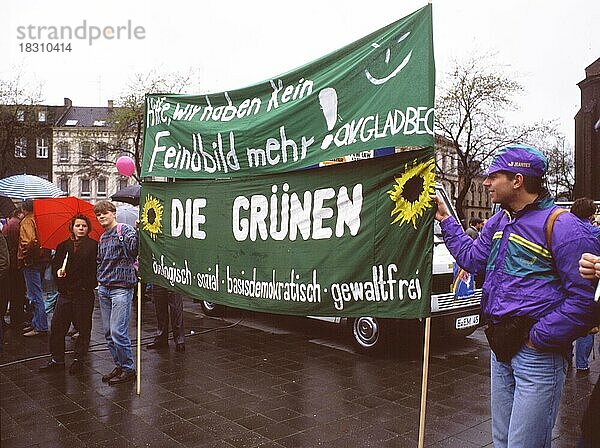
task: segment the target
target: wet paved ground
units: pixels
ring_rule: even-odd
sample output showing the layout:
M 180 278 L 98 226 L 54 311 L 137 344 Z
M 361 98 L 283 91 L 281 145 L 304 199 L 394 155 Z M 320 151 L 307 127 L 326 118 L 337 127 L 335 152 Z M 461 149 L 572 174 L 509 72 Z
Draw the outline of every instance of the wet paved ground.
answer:
M 157 352 L 142 349 L 142 394 L 137 397 L 134 383 L 112 386 L 101 383 L 100 376 L 113 368 L 100 331 L 99 309 L 95 308 L 92 352 L 83 373 L 73 376 L 65 372 L 41 374 L 36 371 L 48 358 L 4 366 L 10 361 L 47 353 L 46 338 L 30 339 L 15 337 L 10 328 L 5 334 L 4 353 L 0 355 L 1 447 L 20 447 L 215 447 L 417 447 L 421 365 L 418 354 L 404 355 L 395 353 L 376 359 L 353 353 L 339 326 L 305 319 L 252 314 L 234 311 L 224 320 L 203 317 L 198 305 L 186 302 L 186 331 L 196 333 L 186 338 L 186 353 L 175 353 L 172 341 L 170 349 Z M 491 446 L 489 406 L 489 355 L 482 331 L 460 342 L 443 342 L 432 346 L 425 446 L 462 448 Z M 554 447 L 575 447 L 579 418 L 600 371 L 600 360 L 594 358 L 590 375 L 580 376 L 569 370 L 555 434 Z M 147 302 L 143 307 L 143 339 L 150 341 L 155 326 L 153 307 Z

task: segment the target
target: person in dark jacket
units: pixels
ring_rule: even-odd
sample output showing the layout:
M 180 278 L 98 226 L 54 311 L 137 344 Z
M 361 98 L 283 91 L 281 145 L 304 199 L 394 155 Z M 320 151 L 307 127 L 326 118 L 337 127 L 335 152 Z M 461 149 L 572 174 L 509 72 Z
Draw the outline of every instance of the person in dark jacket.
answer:
M 600 415 L 600 380 L 597 380 L 593 390 L 581 423 L 582 437 L 576 448 L 592 448 L 600 446 L 600 426 L 597 421 Z M 590 253 L 584 253 L 579 262 L 579 271 L 582 277 L 586 279 L 591 280 L 595 283 L 596 288 L 600 288 L 598 284 L 600 277 L 600 255 L 594 255 Z M 600 303 L 596 302 L 596 324 L 600 324 Z
M 88 236 L 91 226 L 89 218 L 84 215 L 76 215 L 70 222 L 71 237 L 59 244 L 52 262 L 52 270 L 56 278 L 59 294 L 51 324 L 51 330 L 49 343 L 52 358 L 46 366 L 39 368 L 43 372 L 65 369 L 65 338 L 72 322 L 79 331 L 79 336 L 75 342 L 74 359 L 69 369 L 70 374 L 78 373 L 81 369 L 88 350 L 91 332 L 95 296 L 93 291 L 97 285 L 97 260 L 98 243 Z
M 185 352 L 185 334 L 183 318 L 183 302 L 181 294 L 167 289 L 159 285 L 154 284 L 152 288 L 155 309 L 158 327 L 158 333 L 154 338 L 153 342 L 147 345 L 147 349 L 156 349 L 168 347 L 169 320 L 170 319 L 175 347 L 176 352 Z
M 469 227 L 464 231 L 474 240 L 478 237 L 483 227 L 483 220 L 480 218 L 474 217 L 469 220 Z
M 0 232 L 0 287 L 6 289 L 5 281 L 9 272 L 10 260 L 8 247 L 5 236 Z M 3 350 L 3 342 L 4 344 L 3 331 L 4 321 L 0 322 L 0 354 Z
M 588 332 L 593 325 L 593 288 L 590 282 L 578 276 L 578 262 L 583 252 L 600 253 L 600 243 L 573 214 L 561 212 L 544 187 L 544 178 L 548 165 L 547 158 L 536 149 L 525 145 L 510 145 L 496 154 L 488 170 L 483 184 L 489 192 L 492 202 L 500 204 L 503 209 L 490 217 L 477 240 L 472 240 L 449 213 L 441 200 L 435 197 L 438 207 L 435 218 L 439 221 L 447 248 L 463 269 L 473 273 L 486 268 L 481 304 L 490 344 L 492 433 L 494 447 L 546 448 L 551 446 L 552 430 L 556 419 L 567 369 L 567 358 L 572 341 Z M 552 218 L 555 223 L 548 236 L 546 228 Z
M 595 237 L 600 239 L 600 227 L 593 226 L 591 222 L 594 218 L 597 208 L 593 200 L 588 198 L 580 198 L 575 200 L 571 208 L 570 212 L 576 216 L 582 221 L 584 225 Z M 579 374 L 587 374 L 589 371 L 589 358 L 593 349 L 594 343 L 594 334 L 588 334 L 579 338 L 575 342 L 575 363 L 576 369 Z
M 18 267 L 17 258 L 17 254 L 20 238 L 20 223 L 24 215 L 24 211 L 19 207 L 13 211 L 12 216 L 7 223 L 2 229 L 2 233 L 5 235 L 8 246 L 10 261 L 9 271 L 6 281 L 6 289 L 0 293 L 1 298 L 0 310 L 3 316 L 6 312 L 9 302 L 10 304 L 10 321 L 13 331 L 20 331 L 23 327 L 25 319 L 24 311 L 25 299 L 25 285 L 22 271 Z

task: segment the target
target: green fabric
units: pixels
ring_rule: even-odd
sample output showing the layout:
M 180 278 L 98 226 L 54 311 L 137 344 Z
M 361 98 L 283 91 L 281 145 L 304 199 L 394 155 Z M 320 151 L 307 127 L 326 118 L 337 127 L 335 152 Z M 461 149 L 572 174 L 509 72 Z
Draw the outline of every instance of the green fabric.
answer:
M 376 148 L 433 146 L 433 116 L 435 73 L 433 55 L 431 5 L 427 6 L 353 43 L 302 67 L 247 88 L 217 94 L 195 95 L 152 94 L 147 96 L 142 177 L 195 178 L 227 178 L 279 173 L 316 165 L 321 162 Z
M 433 151 L 431 147 L 423 150 L 407 151 L 379 158 L 267 176 L 215 181 L 191 180 L 166 183 L 145 182 L 142 189 L 140 235 L 140 274 L 144 280 L 177 290 L 190 297 L 246 309 L 297 315 L 350 316 L 366 315 L 401 318 L 423 317 L 430 313 L 433 241 L 432 232 L 434 209 L 428 195 L 435 190 Z

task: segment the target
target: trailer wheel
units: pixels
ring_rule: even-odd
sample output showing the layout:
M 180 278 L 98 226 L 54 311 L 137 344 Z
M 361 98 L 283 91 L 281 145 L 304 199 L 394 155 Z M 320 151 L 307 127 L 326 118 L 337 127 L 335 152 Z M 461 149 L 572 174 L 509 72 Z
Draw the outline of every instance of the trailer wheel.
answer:
M 225 313 L 226 306 L 215 304 L 209 301 L 201 300 L 200 303 L 203 312 L 206 316 L 215 317 L 222 317 Z

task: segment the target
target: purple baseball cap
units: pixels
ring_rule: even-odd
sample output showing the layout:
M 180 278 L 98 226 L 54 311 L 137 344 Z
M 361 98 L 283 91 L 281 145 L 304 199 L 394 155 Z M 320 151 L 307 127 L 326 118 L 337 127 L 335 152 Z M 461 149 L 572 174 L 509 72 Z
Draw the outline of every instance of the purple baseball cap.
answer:
M 505 171 L 515 173 L 520 173 L 525 176 L 538 177 L 543 177 L 548 167 L 548 160 L 540 151 L 530 146 L 518 144 L 514 144 L 500 149 L 495 155 L 490 166 L 482 175 L 486 176 L 499 171 Z

